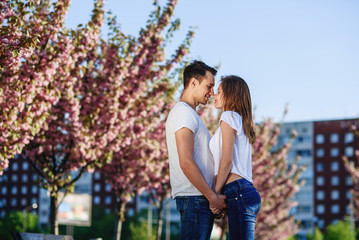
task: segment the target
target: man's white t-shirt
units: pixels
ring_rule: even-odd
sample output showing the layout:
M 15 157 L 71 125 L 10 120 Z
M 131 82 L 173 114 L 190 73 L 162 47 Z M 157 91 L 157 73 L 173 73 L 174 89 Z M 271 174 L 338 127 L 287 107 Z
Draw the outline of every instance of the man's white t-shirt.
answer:
M 213 188 L 214 170 L 214 161 L 209 148 L 210 135 L 202 120 L 194 109 L 192 109 L 186 102 L 179 102 L 171 109 L 166 122 L 166 138 L 169 158 L 170 178 L 173 198 L 180 196 L 196 196 L 203 195 L 187 178 L 180 167 L 175 136 L 175 132 L 183 128 L 187 128 L 193 132 L 194 136 L 194 146 L 193 159 L 200 169 L 206 181 L 211 188 Z

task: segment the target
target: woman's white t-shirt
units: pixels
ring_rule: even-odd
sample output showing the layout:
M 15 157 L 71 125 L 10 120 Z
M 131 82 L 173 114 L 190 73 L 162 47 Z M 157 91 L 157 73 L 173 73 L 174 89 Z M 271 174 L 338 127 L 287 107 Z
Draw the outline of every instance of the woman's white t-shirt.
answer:
M 242 125 L 242 119 L 240 115 L 236 112 L 232 111 L 226 111 L 221 114 L 219 123 L 223 121 L 236 131 L 234 146 L 233 157 L 233 162 L 232 167 L 230 172 L 239 175 L 249 181 L 249 182 L 253 183 L 252 176 L 252 150 L 251 145 L 247 137 L 244 133 Z M 211 152 L 213 156 L 215 166 L 214 167 L 215 175 L 218 175 L 219 166 L 222 156 L 222 134 L 221 129 L 219 126 L 215 133 L 211 139 L 209 144 Z

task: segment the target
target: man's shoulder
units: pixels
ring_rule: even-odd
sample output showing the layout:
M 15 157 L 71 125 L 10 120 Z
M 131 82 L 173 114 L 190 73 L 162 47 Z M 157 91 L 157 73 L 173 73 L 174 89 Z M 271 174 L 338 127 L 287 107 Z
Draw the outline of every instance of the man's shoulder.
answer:
M 189 116 L 193 115 L 194 117 L 196 114 L 196 112 L 187 105 L 185 103 L 181 102 L 177 102 L 171 110 L 169 114 L 177 118 L 178 117 L 182 117 Z

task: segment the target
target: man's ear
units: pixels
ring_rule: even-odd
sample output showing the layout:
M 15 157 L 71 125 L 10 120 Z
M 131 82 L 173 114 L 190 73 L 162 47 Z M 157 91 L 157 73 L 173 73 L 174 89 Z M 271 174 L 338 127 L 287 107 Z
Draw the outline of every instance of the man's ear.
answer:
M 193 78 L 190 79 L 190 85 L 192 85 L 194 87 L 199 83 L 197 79 L 193 77 Z

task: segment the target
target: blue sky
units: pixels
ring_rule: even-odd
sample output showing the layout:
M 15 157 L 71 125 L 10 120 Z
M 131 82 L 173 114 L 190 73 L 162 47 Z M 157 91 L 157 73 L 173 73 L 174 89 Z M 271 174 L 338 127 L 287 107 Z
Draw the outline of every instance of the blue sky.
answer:
M 223 75 L 236 74 L 246 80 L 250 88 L 257 121 L 270 117 L 277 121 L 281 119 L 285 104 L 289 104 L 290 109 L 285 122 L 320 120 L 327 120 L 347 118 L 359 118 L 359 1 L 355 0 L 244 0 L 179 0 L 173 16 L 182 20 L 180 30 L 175 34 L 172 45 L 177 46 L 184 38 L 190 27 L 197 27 L 196 34 L 191 47 L 189 57 L 193 59 L 201 59 L 210 65 L 221 64 L 217 78 Z M 145 24 L 152 7 L 152 0 L 107 0 L 105 8 L 110 10 L 117 16 L 123 32 L 136 35 Z M 89 21 L 94 0 L 73 0 L 66 21 L 67 28 Z M 168 55 L 173 50 L 170 45 Z M 161 0 L 163 6 L 167 1 Z

